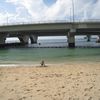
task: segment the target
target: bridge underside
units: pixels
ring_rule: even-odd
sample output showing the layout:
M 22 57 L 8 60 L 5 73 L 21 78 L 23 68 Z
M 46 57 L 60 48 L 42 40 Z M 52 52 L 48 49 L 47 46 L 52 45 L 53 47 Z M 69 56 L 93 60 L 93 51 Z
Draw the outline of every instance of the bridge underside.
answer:
M 98 38 L 97 42 L 100 42 L 100 35 L 98 35 L 99 33 L 100 32 L 96 33 L 98 32 L 94 33 L 96 32 L 84 32 L 78 33 L 80 32 L 75 33 L 77 32 L 73 33 L 75 32 L 69 32 L 67 33 L 64 31 L 60 32 L 56 32 L 58 33 L 54 32 L 50 33 L 52 32 L 43 32 L 39 33 L 39 31 L 37 36 L 37 33 L 33 32 L 26 32 L 28 33 L 24 32 L 16 32 L 18 33 L 15 32 L 14 34 L 10 33 L 6 34 L 8 33 L 4 34 L 1 35 L 0 44 L 1 45 L 5 44 L 5 41 L 7 37 L 18 37 L 18 39 L 19 39 L 21 44 L 26 45 L 24 44 L 28 44 L 30 38 L 31 44 L 37 43 L 38 37 L 39 36 L 65 36 L 68 37 L 68 47 L 72 47 L 71 48 L 75 47 L 75 36 L 78 35 L 87 35 L 87 41 L 90 41 L 91 36 L 90 38 L 91 34 L 92 33 L 92 35 L 97 35 L 99 36 L 99 40 Z M 62 35 L 62 32 L 64 32 L 64 34 Z
M 41 35 L 44 33 L 40 33 L 37 37 L 37 35 L 32 33 L 30 35 L 28 34 L 23 34 L 25 35 L 20 34 L 16 35 L 17 34 L 9 34 L 9 36 L 7 36 L 7 34 L 1 36 L 0 43 L 0 45 L 4 45 L 5 43 L 6 38 L 9 37 L 18 37 L 19 39 L 21 44 L 26 45 L 24 44 L 28 44 L 30 38 L 31 44 L 37 43 L 38 36 L 51 36 L 53 35 L 49 35 L 51 34 L 49 32 L 48 35 Z M 67 36 L 68 38 L 68 47 L 72 47 L 71 48 L 75 47 L 75 34 L 70 32 L 66 34 L 63 34 L 63 35 L 59 33 L 59 35 L 54 34 L 53 36 L 63 36 Z M 87 35 L 87 39 L 89 39 L 86 41 L 90 41 L 90 37 L 91 35 L 89 33 L 85 34 L 85 33 L 81 35 Z M 100 42 L 100 34 L 99 36 L 98 34 L 99 38 L 97 41 L 98 42 Z M 76 34 L 79 35 L 81 34 Z M 95 34 L 94 33 L 94 35 L 95 35 Z M 97 34 L 96 33 L 96 35 L 97 35 Z

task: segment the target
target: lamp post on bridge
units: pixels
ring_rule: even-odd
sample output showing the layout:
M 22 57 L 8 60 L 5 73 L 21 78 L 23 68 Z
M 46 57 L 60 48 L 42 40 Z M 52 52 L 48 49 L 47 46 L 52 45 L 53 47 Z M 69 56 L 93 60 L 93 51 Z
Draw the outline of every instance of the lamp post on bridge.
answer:
M 9 24 L 9 20 L 11 16 L 10 15 L 9 17 L 7 13 L 7 18 L 5 19 L 7 19 L 6 22 L 7 20 L 6 24 L 8 25 Z
M 8 14 L 7 16 L 7 26 L 8 24 Z
M 72 11 L 73 23 L 75 22 L 75 18 L 74 11 L 75 13 L 74 6 L 74 0 L 72 0 Z

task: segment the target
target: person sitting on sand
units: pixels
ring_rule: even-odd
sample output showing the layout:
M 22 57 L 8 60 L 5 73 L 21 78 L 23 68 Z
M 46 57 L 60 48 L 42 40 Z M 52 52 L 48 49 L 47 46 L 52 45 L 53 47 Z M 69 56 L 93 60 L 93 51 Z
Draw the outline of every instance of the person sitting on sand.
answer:
M 45 67 L 45 63 L 43 59 L 41 62 L 41 67 Z

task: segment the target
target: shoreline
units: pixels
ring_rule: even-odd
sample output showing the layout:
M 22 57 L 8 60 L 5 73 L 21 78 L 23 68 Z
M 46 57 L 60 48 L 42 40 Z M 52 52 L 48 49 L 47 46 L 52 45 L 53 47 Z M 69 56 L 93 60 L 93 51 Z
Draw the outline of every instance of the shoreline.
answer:
M 48 67 L 53 66 L 62 66 L 63 65 L 65 66 L 68 65 L 66 66 L 71 65 L 79 65 L 77 64 L 82 65 L 93 65 L 91 64 L 96 65 L 100 65 L 100 62 L 98 61 L 93 62 L 89 61 L 74 61 L 70 62 L 65 62 L 59 63 L 61 62 L 56 63 L 58 62 L 54 63 L 46 63 L 44 64 Z M 37 63 L 26 63 L 22 62 L 24 63 L 6 63 L 2 64 L 4 63 L 0 64 L 0 68 L 5 67 L 12 67 L 10 68 L 17 67 L 40 67 L 38 66 L 42 67 L 41 66 L 39 62 Z

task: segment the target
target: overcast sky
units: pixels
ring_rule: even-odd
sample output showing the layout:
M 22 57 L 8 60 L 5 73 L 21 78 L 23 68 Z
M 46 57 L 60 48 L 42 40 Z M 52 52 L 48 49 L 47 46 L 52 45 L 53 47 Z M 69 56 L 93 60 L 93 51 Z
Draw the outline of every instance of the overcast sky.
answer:
M 23 22 L 41 21 L 54 20 L 72 20 L 72 0 L 4 0 L 0 0 L 0 24 L 3 23 Z M 75 15 L 75 20 L 79 20 L 96 19 L 100 19 L 100 0 L 73 0 L 74 1 Z

